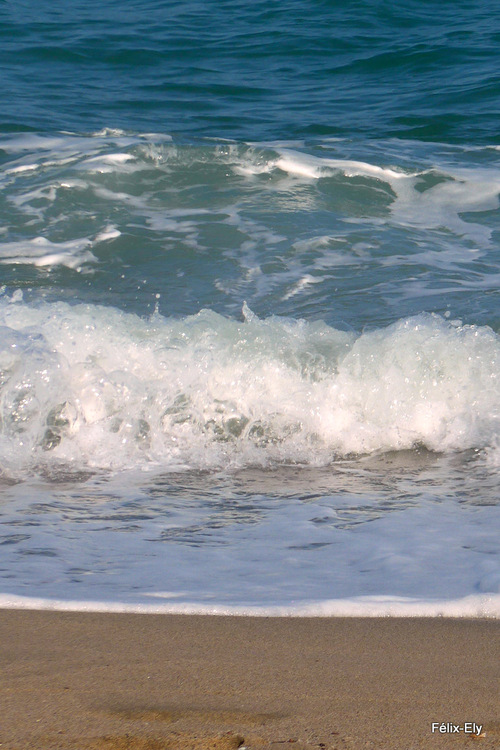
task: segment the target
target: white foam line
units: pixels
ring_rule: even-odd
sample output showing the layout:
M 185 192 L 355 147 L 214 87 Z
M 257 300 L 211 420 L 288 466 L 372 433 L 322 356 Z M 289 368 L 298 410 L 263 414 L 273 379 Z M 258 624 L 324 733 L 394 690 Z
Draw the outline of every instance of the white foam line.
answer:
M 290 174 L 294 174 L 310 178 L 317 178 L 323 175 L 318 167 L 312 165 L 301 163 L 299 161 L 288 158 L 281 158 L 276 163 L 276 167 Z
M 0 243 L 0 264 L 31 264 L 37 267 L 51 266 L 60 264 L 74 269 L 79 267 L 83 264 L 98 261 L 87 247 L 92 244 L 90 238 L 81 238 L 64 242 L 53 243 L 44 237 L 36 237 L 31 240 L 4 243 Z
M 0 609 L 35 610 L 81 612 L 156 614 L 175 614 L 225 616 L 280 617 L 428 617 L 483 618 L 500 619 L 500 594 L 480 595 L 471 595 L 458 599 L 446 601 L 441 600 L 437 601 L 403 597 L 375 596 L 313 602 L 307 604 L 274 606 L 214 605 L 195 603 L 148 605 L 119 602 L 78 601 L 38 598 L 7 594 L 0 594 Z
M 37 163 L 22 165 L 5 170 L 5 174 L 17 174 L 34 171 L 41 166 Z
M 282 151 L 279 159 L 275 162 L 275 166 L 288 173 L 311 178 L 327 177 L 329 169 L 342 171 L 346 176 L 368 176 L 377 178 L 390 184 L 394 181 L 416 177 L 419 173 L 409 173 L 353 160 L 320 158 L 299 153 Z

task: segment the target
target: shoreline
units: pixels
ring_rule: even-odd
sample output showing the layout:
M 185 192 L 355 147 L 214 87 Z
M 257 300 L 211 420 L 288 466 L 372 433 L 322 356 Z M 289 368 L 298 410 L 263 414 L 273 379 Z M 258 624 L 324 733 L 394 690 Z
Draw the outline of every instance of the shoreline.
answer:
M 0 609 L 0 661 L 2 665 L 0 741 L 3 750 L 173 750 L 232 750 L 237 747 L 306 750 L 356 750 L 363 747 L 402 750 L 457 747 L 477 742 L 484 748 L 497 748 L 500 741 L 499 679 L 500 623 L 494 619 L 269 617 L 70 612 Z M 470 722 L 483 727 L 476 741 L 471 733 L 432 733 L 432 723 L 462 725 Z
M 140 603 L 110 602 L 87 600 L 70 600 L 39 598 L 0 593 L 0 610 L 9 610 L 92 613 L 211 616 L 215 617 L 300 618 L 384 618 L 388 617 L 409 618 L 500 619 L 500 593 L 470 594 L 457 599 L 437 600 L 385 595 L 360 596 L 349 599 L 335 599 L 312 602 L 268 606 L 262 605 L 235 605 L 192 603 L 172 603 L 171 595 L 150 594 L 150 602 L 155 600 L 159 603 Z

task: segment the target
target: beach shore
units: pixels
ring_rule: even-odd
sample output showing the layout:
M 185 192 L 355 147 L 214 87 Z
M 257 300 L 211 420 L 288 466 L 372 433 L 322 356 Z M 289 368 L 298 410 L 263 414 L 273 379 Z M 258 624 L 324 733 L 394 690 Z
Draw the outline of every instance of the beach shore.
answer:
M 489 620 L 373 618 L 268 618 L 84 613 L 2 610 L 0 614 L 1 701 L 0 740 L 2 750 L 139 750 L 269 748 L 284 750 L 383 748 L 389 750 L 471 747 L 494 748 L 500 747 L 500 621 Z M 483 727 L 476 740 L 473 733 L 432 731 L 432 724 L 463 726 L 470 722 Z

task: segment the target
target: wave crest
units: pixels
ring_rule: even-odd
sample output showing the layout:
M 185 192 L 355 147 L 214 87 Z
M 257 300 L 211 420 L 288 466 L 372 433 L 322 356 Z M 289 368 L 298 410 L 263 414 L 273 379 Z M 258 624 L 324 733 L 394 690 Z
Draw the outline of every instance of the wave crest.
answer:
M 25 469 L 41 463 L 61 462 L 110 469 L 154 464 L 166 469 L 236 467 L 293 462 L 325 466 L 340 456 L 410 448 L 420 445 L 434 451 L 455 451 L 496 446 L 499 433 L 499 338 L 489 327 L 465 326 L 425 313 L 358 336 L 334 329 L 323 323 L 275 317 L 260 320 L 245 305 L 243 321 L 229 319 L 207 309 L 178 321 L 156 314 L 146 319 L 111 308 L 61 303 L 27 305 L 18 294 L 1 302 L 0 390 L 2 429 L 0 448 L 4 467 Z

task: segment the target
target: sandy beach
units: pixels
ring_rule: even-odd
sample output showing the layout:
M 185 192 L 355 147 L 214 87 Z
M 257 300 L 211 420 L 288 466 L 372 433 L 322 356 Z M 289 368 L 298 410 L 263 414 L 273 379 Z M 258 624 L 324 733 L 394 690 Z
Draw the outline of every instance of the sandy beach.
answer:
M 497 749 L 500 744 L 500 623 L 495 620 L 326 618 L 266 618 L 76 613 L 4 610 L 0 612 L 1 692 L 0 744 L 3 750 L 67 750 L 170 750 L 174 748 L 230 750 L 234 748 L 313 749 L 381 748 L 401 750 L 476 746 Z M 459 731 L 432 732 L 433 722 L 458 726 Z M 468 722 L 482 727 L 478 737 L 464 731 Z

